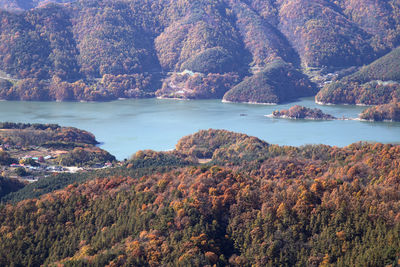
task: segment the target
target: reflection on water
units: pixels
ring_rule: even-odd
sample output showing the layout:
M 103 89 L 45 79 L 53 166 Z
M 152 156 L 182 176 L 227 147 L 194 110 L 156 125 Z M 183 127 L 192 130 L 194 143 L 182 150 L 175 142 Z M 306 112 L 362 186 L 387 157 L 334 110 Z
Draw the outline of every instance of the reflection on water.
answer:
M 268 142 L 283 145 L 325 144 L 343 146 L 359 141 L 375 141 L 387 143 L 400 143 L 400 123 L 381 122 L 377 123 L 351 120 L 323 121 L 289 120 L 264 117 L 278 109 L 286 109 L 296 104 L 312 108 L 321 108 L 324 112 L 339 118 L 357 118 L 365 107 L 345 105 L 323 106 L 316 105 L 310 97 L 296 102 L 282 105 L 258 105 L 222 103 L 218 100 L 206 100 L 184 101 L 152 99 L 126 100 L 101 103 L 53 102 L 0 102 L 0 121 L 50 123 L 57 123 L 63 126 L 72 126 L 90 131 L 95 134 L 97 139 L 102 143 L 101 147 L 107 150 L 119 159 L 127 158 L 139 149 L 167 150 L 172 149 L 181 137 L 195 132 L 201 129 L 213 128 L 230 130 L 256 136 Z

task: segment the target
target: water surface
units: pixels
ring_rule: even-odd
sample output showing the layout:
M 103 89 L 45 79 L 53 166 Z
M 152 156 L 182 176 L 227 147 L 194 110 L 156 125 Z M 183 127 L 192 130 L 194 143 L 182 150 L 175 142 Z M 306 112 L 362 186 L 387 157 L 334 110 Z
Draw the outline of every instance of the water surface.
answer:
M 321 106 L 315 104 L 312 98 L 306 98 L 293 103 L 281 105 L 259 105 L 223 103 L 219 100 L 195 100 L 185 101 L 162 99 L 133 99 L 109 102 L 93 103 L 65 102 L 22 102 L 6 101 L 0 102 L 0 121 L 40 123 L 55 123 L 65 126 L 71 126 L 87 130 L 95 134 L 98 141 L 102 143 L 101 147 L 114 155 L 120 160 L 128 158 L 136 151 L 142 149 L 165 150 L 173 149 L 178 140 L 182 137 L 202 129 L 225 129 L 259 137 L 267 142 L 282 145 L 326 144 L 340 146 L 345 146 L 358 141 L 365 141 L 389 143 L 400 143 L 400 123 L 382 122 L 365 122 L 352 120 L 318 121 L 278 119 L 264 117 L 274 110 L 285 109 L 297 104 L 312 108 L 316 107 L 336 117 L 356 118 L 365 107 L 347 105 Z

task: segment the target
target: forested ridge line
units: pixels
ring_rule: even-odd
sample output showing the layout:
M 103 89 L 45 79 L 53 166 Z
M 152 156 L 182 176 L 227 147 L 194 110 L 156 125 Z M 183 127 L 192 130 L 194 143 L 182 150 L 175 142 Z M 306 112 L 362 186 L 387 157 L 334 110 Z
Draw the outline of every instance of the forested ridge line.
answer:
M 122 167 L 92 175 L 89 179 L 73 182 L 63 189 L 13 204 L 6 204 L 1 207 L 0 264 L 28 265 L 37 266 L 43 264 L 79 265 L 154 266 L 166 265 L 269 266 L 329 266 L 334 265 L 355 266 L 395 266 L 399 263 L 400 199 L 400 145 L 358 143 L 342 148 L 319 145 L 311 145 L 300 147 L 277 146 L 247 135 L 220 130 L 206 130 L 182 138 L 172 152 L 139 151 Z M 195 163 L 199 158 L 212 160 L 205 164 Z

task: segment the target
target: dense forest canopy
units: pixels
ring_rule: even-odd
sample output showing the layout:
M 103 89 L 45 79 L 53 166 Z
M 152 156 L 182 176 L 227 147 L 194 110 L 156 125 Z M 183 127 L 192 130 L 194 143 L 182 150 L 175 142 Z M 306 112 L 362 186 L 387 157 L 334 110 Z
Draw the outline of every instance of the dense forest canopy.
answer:
M 277 146 L 247 135 L 220 130 L 204 130 L 181 139 L 174 150 L 169 152 L 139 151 L 122 167 L 78 174 L 63 174 L 41 180 L 3 198 L 6 203 L 0 207 L 0 262 L 1 266 L 20 265 L 109 266 L 203 266 L 207 265 L 226 266 L 398 266 L 400 255 L 400 145 L 358 143 L 342 148 L 319 145 L 311 145 L 300 147 Z M 212 160 L 205 164 L 195 163 L 200 159 Z
M 323 69 L 342 68 L 367 64 L 389 52 L 400 44 L 400 5 L 398 1 L 308 0 L 249 0 L 180 1 L 170 0 L 54 1 L 26 0 L 22 1 L 0 0 L 0 78 L 7 78 L 11 83 L 0 80 L 0 99 L 42 100 L 108 100 L 123 97 L 152 97 L 159 88 L 165 88 L 158 96 L 176 97 L 176 92 L 184 91 L 181 97 L 190 98 L 220 98 L 239 82 L 260 72 L 272 62 L 280 60 L 298 69 L 316 68 Z M 208 90 L 198 87 L 204 80 L 178 84 L 175 92 L 165 89 L 172 84 L 169 78 L 184 70 L 200 73 L 207 77 L 206 81 L 212 89 Z M 300 92 L 299 96 L 307 95 Z

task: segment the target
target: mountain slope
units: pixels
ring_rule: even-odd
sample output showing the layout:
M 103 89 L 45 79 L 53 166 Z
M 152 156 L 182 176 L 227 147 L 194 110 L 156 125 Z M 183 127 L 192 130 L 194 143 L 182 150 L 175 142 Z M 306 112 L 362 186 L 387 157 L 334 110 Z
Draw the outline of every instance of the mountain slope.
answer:
M 1 91 L 1 99 L 50 100 L 108 100 L 124 97 L 150 97 L 178 72 L 187 70 L 205 75 L 230 75 L 239 77 L 238 82 L 247 76 L 255 74 L 275 60 L 282 60 L 298 68 L 336 69 L 367 64 L 400 44 L 400 5 L 397 0 L 383 1 L 364 0 L 360 1 L 302 0 L 291 1 L 259 0 L 174 1 L 170 0 L 140 1 L 79 1 L 63 4 L 51 3 L 40 1 L 13 1 L 1 0 L 0 8 L 6 9 L 0 12 L 0 70 L 12 75 L 14 84 L 10 89 Z M 221 97 L 221 93 L 189 94 L 189 97 Z M 40 93 L 32 93 L 26 84 L 34 84 Z M 228 87 L 220 90 L 225 92 L 236 85 L 229 81 Z M 196 91 L 197 84 L 185 89 Z M 16 13 L 10 10 L 27 10 Z
M 301 56 L 303 65 L 312 67 L 327 66 L 339 67 L 357 65 L 367 62 L 373 58 L 372 48 L 368 42 L 369 36 L 362 30 L 357 27 L 344 15 L 338 12 L 336 8 L 325 1 L 321 0 L 315 1 L 302 0 L 290 1 L 289 0 L 282 3 L 279 14 L 280 20 L 279 29 L 285 34 Z
M 339 80 L 326 85 L 322 88 L 316 96 L 316 101 L 323 103 L 336 103 L 359 104 L 374 105 L 387 104 L 400 98 L 400 47 L 399 47 L 368 65 L 364 66 L 358 71 Z

